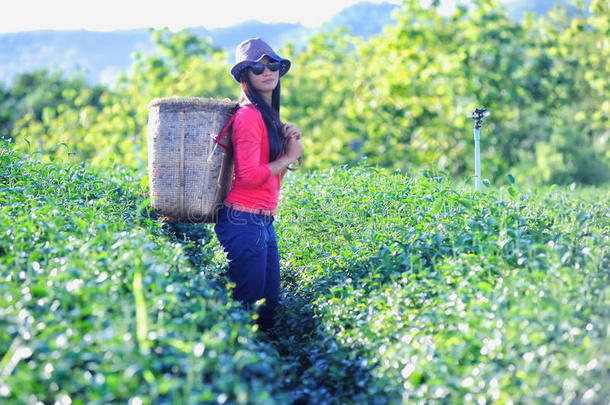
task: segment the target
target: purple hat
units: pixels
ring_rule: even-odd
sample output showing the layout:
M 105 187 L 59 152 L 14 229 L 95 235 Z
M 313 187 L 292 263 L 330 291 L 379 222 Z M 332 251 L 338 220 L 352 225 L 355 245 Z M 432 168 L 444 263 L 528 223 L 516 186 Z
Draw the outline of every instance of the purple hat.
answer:
M 242 70 L 247 67 L 261 60 L 266 56 L 277 61 L 281 62 L 279 73 L 280 77 L 284 75 L 289 69 L 291 65 L 290 60 L 282 58 L 274 52 L 270 46 L 261 39 L 257 37 L 257 38 L 245 40 L 237 46 L 235 54 L 236 63 L 233 67 L 230 72 L 236 81 L 240 82 L 239 78 Z

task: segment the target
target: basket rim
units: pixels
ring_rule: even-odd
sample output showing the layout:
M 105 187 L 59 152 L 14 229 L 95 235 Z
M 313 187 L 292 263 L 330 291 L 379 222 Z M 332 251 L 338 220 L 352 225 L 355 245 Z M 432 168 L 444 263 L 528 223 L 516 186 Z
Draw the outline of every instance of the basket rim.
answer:
M 152 99 L 148 104 L 147 107 L 149 109 L 153 107 L 161 105 L 184 104 L 196 105 L 211 106 L 222 106 L 235 107 L 238 103 L 227 98 L 223 99 L 208 98 L 196 97 L 164 97 Z

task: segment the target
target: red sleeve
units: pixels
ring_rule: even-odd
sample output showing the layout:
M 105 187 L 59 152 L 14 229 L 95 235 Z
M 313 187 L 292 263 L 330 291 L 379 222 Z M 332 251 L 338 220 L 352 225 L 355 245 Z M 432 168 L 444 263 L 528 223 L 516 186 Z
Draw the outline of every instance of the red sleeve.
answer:
M 255 187 L 261 185 L 272 177 L 271 169 L 267 166 L 266 162 L 261 162 L 261 146 L 263 142 L 263 136 L 267 136 L 266 132 L 266 128 L 260 112 L 253 108 L 243 108 L 238 113 L 233 123 L 232 138 L 234 153 L 236 177 L 240 179 L 243 185 L 247 187 Z

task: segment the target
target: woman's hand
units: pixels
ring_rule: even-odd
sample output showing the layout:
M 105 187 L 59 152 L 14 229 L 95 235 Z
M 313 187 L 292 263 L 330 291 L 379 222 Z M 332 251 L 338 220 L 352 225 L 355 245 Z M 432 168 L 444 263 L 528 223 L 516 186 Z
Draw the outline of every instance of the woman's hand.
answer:
M 285 154 L 293 159 L 291 163 L 295 161 L 301 157 L 304 151 L 304 146 L 301 139 L 302 134 L 300 130 L 296 125 L 289 123 L 284 123 L 282 127 L 282 133 L 284 137 L 285 147 Z
M 293 138 L 300 139 L 302 134 L 300 130 L 296 125 L 289 123 L 284 123 L 282 127 L 282 134 L 285 140 L 290 140 L 288 139 Z

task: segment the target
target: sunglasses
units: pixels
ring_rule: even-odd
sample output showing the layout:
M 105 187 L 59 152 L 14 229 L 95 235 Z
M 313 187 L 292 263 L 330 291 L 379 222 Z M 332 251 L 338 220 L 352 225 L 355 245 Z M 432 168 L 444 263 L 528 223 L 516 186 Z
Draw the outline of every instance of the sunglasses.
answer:
M 261 62 L 257 62 L 249 66 L 253 74 L 258 75 L 262 74 L 264 71 L 266 66 L 272 72 L 278 71 L 281 65 L 281 62 L 277 61 L 271 61 L 266 64 L 266 65 Z

